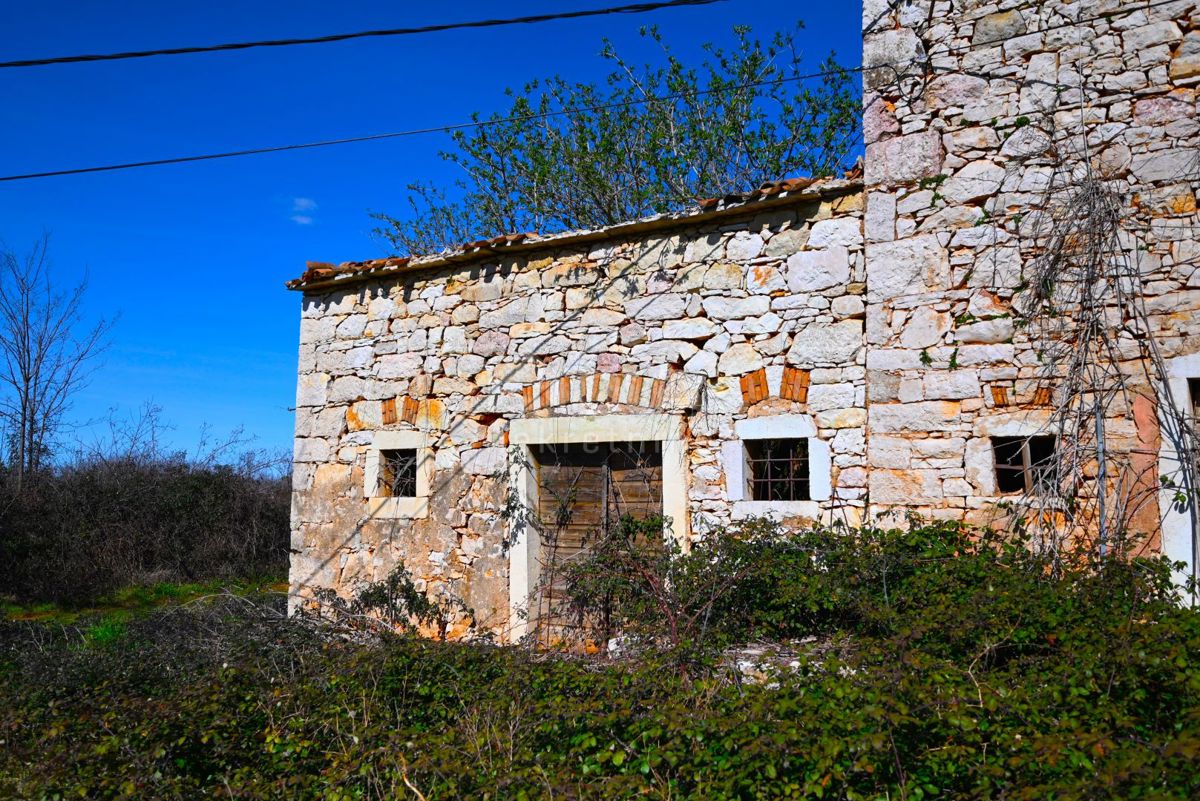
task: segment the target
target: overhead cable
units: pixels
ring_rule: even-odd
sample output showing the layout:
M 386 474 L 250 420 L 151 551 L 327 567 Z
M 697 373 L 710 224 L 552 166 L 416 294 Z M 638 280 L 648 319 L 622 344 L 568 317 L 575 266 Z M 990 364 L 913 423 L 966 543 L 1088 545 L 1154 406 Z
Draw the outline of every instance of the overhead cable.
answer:
M 727 0 L 663 0 L 597 9 L 569 11 L 509 18 L 435 24 L 423 26 L 362 31 L 303 38 L 293 38 L 108 53 L 61 56 L 0 62 L 0 69 L 108 61 L 241 50 L 257 48 L 331 43 L 357 39 L 400 36 L 469 29 L 475 29 L 547 22 L 617 14 L 637 14 L 677 7 L 709 5 Z

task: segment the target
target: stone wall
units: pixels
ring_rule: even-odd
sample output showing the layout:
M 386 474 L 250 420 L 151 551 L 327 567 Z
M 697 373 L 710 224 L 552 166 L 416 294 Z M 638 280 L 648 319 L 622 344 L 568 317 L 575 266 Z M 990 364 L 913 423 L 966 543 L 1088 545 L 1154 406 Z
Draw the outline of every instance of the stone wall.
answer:
M 371 278 L 369 263 L 329 280 L 304 281 L 297 401 L 291 583 L 295 605 L 325 587 L 345 596 L 403 563 L 432 597 L 460 597 L 474 613 L 459 615 L 450 633 L 508 630 L 509 526 L 504 516 L 514 459 L 508 436 L 512 420 L 533 417 L 663 413 L 682 417 L 686 442 L 688 527 L 695 535 L 740 513 L 726 483 L 721 444 L 737 437 L 739 421 L 771 418 L 805 426 L 828 458 L 826 497 L 794 515 L 857 522 L 865 502 L 865 354 L 862 346 L 866 267 L 862 243 L 862 196 L 857 183 L 827 182 L 809 189 L 693 215 L 622 226 L 611 231 L 525 242 L 496 254 L 479 247 L 449 257 L 418 260 L 385 278 Z M 372 448 L 381 435 L 418 437 L 431 469 L 428 500 L 416 517 L 389 517 L 364 494 Z
M 1048 385 L 1031 330 L 1014 324 L 1014 299 L 1028 289 L 1028 267 L 1039 252 L 1038 228 L 1048 191 L 1065 191 L 1090 169 L 1122 197 L 1120 245 L 1137 271 L 1153 335 L 1170 367 L 1200 350 L 1200 274 L 1196 273 L 1197 81 L 1200 77 L 1200 20 L 1196 2 L 1146 4 L 1115 0 L 913 0 L 867 0 L 864 4 L 864 62 L 865 84 L 868 424 L 871 508 L 878 516 L 899 510 L 988 524 L 996 517 L 996 491 L 989 435 L 1033 433 L 1047 423 L 1059 386 Z M 1130 457 L 1151 501 L 1140 513 L 1139 526 L 1154 539 L 1160 511 L 1154 499 L 1162 444 L 1155 407 L 1161 396 L 1143 375 L 1141 389 L 1116 405 L 1108 422 L 1109 447 Z M 1131 377 L 1142 368 L 1143 336 L 1121 332 L 1118 344 Z

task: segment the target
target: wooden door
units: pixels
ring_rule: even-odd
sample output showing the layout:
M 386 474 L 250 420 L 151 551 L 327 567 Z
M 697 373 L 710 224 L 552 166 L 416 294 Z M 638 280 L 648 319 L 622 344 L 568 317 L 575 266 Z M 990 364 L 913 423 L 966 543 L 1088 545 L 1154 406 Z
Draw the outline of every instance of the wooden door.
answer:
M 662 461 L 659 443 L 591 443 L 563 445 L 537 446 L 532 449 L 538 465 L 537 528 L 539 532 L 540 580 L 535 626 L 542 645 L 590 648 L 599 646 L 596 639 L 607 635 L 607 621 L 582 620 L 569 611 L 563 572 L 588 553 L 593 545 L 625 515 L 643 518 L 662 515 Z

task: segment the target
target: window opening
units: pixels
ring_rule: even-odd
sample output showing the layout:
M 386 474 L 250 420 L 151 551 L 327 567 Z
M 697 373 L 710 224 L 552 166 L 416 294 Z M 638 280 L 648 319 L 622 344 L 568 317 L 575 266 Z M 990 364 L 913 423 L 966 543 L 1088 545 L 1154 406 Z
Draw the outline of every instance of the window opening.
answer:
M 407 498 L 416 497 L 417 461 L 417 449 L 391 449 L 380 451 L 380 465 L 379 494 L 386 497 Z
M 745 440 L 751 496 L 754 501 L 802 501 L 811 499 L 808 450 L 808 440 L 803 438 L 790 439 Z
M 1002 493 L 1024 492 L 1033 494 L 1053 478 L 1053 469 L 1056 446 L 1056 437 L 1051 435 L 1041 435 L 1028 437 L 993 437 L 992 443 L 995 459 L 997 488 Z

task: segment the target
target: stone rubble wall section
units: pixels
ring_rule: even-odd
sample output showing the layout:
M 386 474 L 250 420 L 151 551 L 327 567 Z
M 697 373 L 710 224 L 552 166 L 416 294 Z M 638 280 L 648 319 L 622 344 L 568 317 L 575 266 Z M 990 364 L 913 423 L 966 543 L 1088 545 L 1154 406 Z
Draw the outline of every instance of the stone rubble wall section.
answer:
M 1013 324 L 1012 303 L 1033 253 L 1033 226 L 1056 165 L 1085 159 L 1127 199 L 1129 236 L 1122 243 L 1139 266 L 1154 332 L 1167 358 L 1200 351 L 1200 301 L 1196 201 L 1198 139 L 1196 82 L 1200 81 L 1200 14 L 1194 1 L 1145 6 L 1119 0 L 913 0 L 864 1 L 864 66 L 930 63 L 934 70 L 921 80 L 898 79 L 890 67 L 864 72 L 867 291 L 866 302 L 869 491 L 872 515 L 903 511 L 986 524 L 994 518 L 996 498 L 989 434 L 1027 433 L 1048 416 L 1052 396 L 1038 390 L 1041 369 L 1027 330 Z M 1152 400 L 1143 396 L 1140 409 L 1117 409 L 1108 429 L 1114 449 L 1136 451 L 1152 481 L 1160 439 Z M 1152 534 L 1158 524 L 1158 508 L 1146 508 L 1143 527 Z M 1122 341 L 1122 352 L 1136 357 L 1137 344 Z M 1051 142 L 1062 155 L 1047 155 Z
M 745 217 L 699 218 L 673 230 L 630 240 L 414 273 L 303 296 L 297 394 L 291 579 L 295 604 L 324 587 L 346 596 L 404 563 L 428 594 L 461 597 L 473 612 L 476 630 L 501 632 L 508 623 L 508 564 L 505 550 L 509 421 L 529 416 L 678 412 L 687 422 L 692 532 L 732 519 L 719 453 L 736 420 L 767 414 L 810 414 L 832 451 L 834 497 L 820 508 L 823 517 L 859 521 L 865 502 L 865 400 L 863 197 L 856 189 L 839 196 L 747 212 Z M 374 431 L 426 431 L 436 463 L 429 517 L 413 520 L 383 520 L 369 516 L 364 491 L 365 464 Z M 462 614 L 450 634 L 460 634 L 471 618 Z

